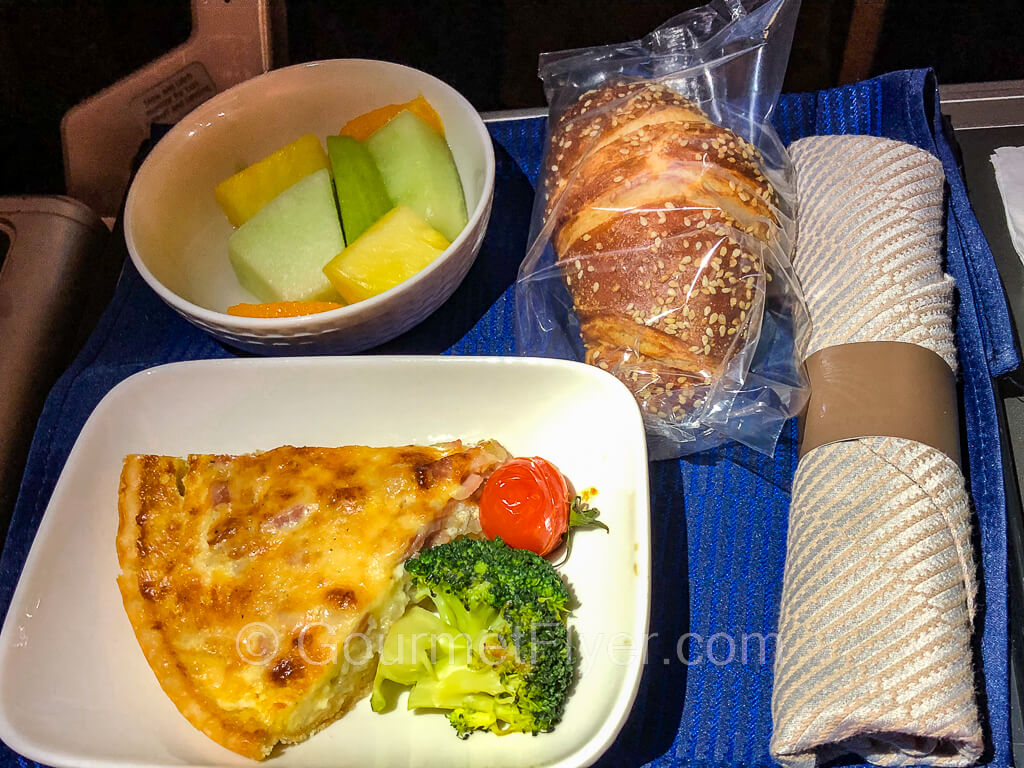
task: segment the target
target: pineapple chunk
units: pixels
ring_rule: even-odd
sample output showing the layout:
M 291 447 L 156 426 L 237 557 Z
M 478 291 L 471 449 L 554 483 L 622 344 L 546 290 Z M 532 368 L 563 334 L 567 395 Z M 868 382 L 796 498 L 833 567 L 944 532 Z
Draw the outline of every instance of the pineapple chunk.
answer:
M 218 184 L 215 190 L 215 198 L 233 226 L 239 227 L 287 188 L 318 170 L 329 169 L 327 156 L 318 138 L 313 134 L 307 134 L 274 152 Z
M 417 273 L 436 259 L 451 243 L 409 207 L 398 206 L 383 216 L 325 266 L 323 271 L 346 302 L 351 303 L 372 297 L 392 288 Z

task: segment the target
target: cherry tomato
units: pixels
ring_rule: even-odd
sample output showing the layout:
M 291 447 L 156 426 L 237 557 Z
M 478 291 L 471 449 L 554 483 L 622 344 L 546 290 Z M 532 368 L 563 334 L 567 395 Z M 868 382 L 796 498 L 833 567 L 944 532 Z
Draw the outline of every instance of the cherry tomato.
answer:
M 563 476 L 556 467 L 545 459 L 533 457 L 512 459 L 494 472 L 485 484 L 480 501 L 480 521 L 484 534 L 489 538 L 501 537 L 509 546 L 530 550 L 540 555 L 546 555 L 557 547 L 568 529 L 569 513 L 568 486 Z

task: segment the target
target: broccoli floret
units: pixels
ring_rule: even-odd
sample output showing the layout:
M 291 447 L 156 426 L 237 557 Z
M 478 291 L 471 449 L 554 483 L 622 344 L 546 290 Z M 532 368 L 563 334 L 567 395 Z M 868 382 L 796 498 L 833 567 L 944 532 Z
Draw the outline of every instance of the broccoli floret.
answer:
M 566 621 L 570 596 L 560 576 L 547 561 L 530 551 L 511 548 L 502 541 L 463 538 L 423 551 L 405 564 L 412 603 L 431 600 L 439 616 L 415 605 L 391 627 L 382 652 L 370 705 L 378 712 L 389 704 L 383 688 L 386 680 L 412 686 L 408 708 L 447 709 L 448 719 L 462 738 L 479 729 L 497 733 L 550 731 L 560 719 L 573 672 Z

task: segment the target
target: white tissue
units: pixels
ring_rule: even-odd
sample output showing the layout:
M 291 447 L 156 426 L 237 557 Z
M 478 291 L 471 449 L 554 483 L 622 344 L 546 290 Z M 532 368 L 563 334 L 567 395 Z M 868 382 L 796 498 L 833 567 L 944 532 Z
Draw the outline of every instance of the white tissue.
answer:
M 1024 263 L 1024 147 L 1000 147 L 995 150 L 990 159 L 995 169 L 996 180 L 1003 201 L 1008 227 L 1013 244 L 1020 258 Z

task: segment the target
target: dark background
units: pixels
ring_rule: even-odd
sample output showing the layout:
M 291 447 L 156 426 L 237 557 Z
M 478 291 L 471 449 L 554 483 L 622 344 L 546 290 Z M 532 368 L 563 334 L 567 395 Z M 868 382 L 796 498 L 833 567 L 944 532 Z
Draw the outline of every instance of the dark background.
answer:
M 494 2 L 382 0 L 331 3 L 326 0 L 275 0 L 275 18 L 286 18 L 275 51 L 275 65 L 325 58 L 353 56 L 395 60 L 430 72 L 455 85 L 480 111 L 544 105 L 536 70 L 539 52 L 639 38 L 670 17 L 701 2 L 656 0 L 503 0 Z M 189 0 L 152 0 L 128 3 L 111 0 L 0 0 L 0 194 L 64 192 L 59 123 L 64 111 L 186 39 L 191 29 Z M 945 0 L 803 0 L 786 82 L 786 90 L 816 90 L 899 68 L 932 66 L 943 83 L 1024 78 L 1024 0 L 953 1 Z

